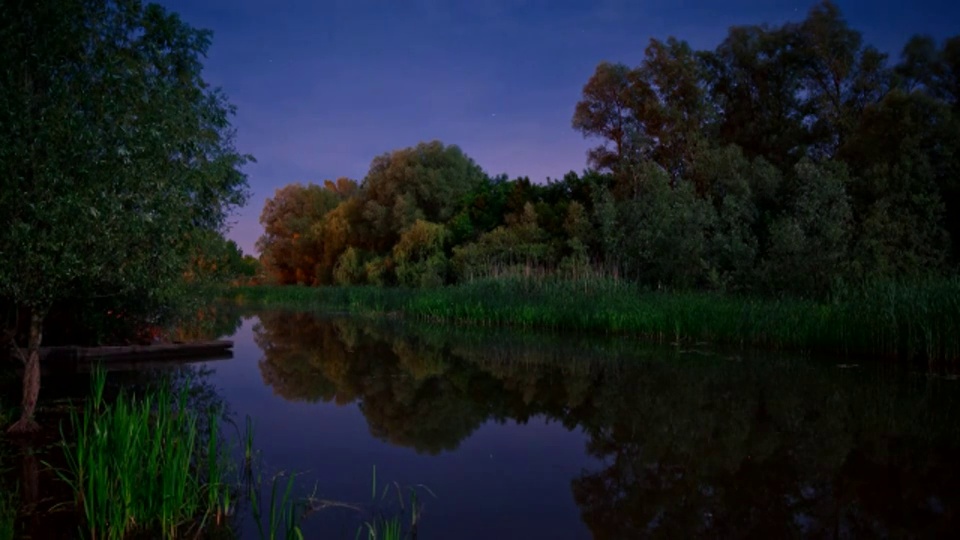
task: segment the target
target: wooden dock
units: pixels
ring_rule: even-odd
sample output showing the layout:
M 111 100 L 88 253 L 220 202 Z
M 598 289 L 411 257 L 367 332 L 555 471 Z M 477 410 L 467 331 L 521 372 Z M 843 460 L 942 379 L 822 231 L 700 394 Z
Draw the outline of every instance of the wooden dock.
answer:
M 233 342 L 228 340 L 217 340 L 185 343 L 162 343 L 147 345 L 137 345 L 90 347 L 66 346 L 41 348 L 41 366 L 44 371 L 65 372 L 86 372 L 99 363 L 109 371 L 140 369 L 148 369 L 197 361 L 223 360 L 232 358 Z
M 73 346 L 41 348 L 41 360 L 54 362 L 69 361 L 94 362 L 100 360 L 106 363 L 116 360 L 147 360 L 196 358 L 208 356 L 220 356 L 232 349 L 234 342 L 227 340 L 217 340 L 185 343 L 162 343 L 147 345 L 110 346 L 94 347 L 79 347 Z

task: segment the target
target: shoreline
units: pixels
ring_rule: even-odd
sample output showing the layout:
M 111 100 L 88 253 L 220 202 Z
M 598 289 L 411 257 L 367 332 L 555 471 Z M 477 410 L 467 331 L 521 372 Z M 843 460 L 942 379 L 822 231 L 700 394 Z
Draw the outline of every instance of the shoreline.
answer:
M 557 279 L 537 280 L 499 278 L 428 289 L 413 289 L 366 286 L 337 287 L 265 286 L 230 287 L 223 295 L 243 305 L 347 312 L 358 315 L 401 318 L 432 323 L 504 327 L 614 336 L 629 336 L 660 344 L 687 344 L 691 343 L 827 353 L 884 360 L 926 361 L 930 366 L 956 366 L 960 359 L 960 280 L 947 280 L 918 284 L 883 284 L 857 291 L 829 301 L 761 298 L 709 292 L 676 292 L 646 291 L 635 285 L 604 279 L 580 282 Z

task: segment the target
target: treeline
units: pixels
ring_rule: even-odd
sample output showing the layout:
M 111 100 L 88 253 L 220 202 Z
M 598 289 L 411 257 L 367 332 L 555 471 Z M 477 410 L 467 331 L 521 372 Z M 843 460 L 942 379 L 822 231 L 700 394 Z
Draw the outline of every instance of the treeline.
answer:
M 598 272 L 656 287 L 813 296 L 827 292 L 835 283 L 937 276 L 955 272 L 960 254 L 951 241 L 960 237 L 960 35 L 939 43 L 927 36 L 911 37 L 896 62 L 864 42 L 832 2 L 814 6 L 805 20 L 779 26 L 736 26 L 714 51 L 696 51 L 679 39 L 652 40 L 639 66 L 601 63 L 585 86 L 573 116 L 572 127 L 601 143 L 589 153 L 590 170 L 537 185 L 526 178 L 490 177 L 457 147 L 432 142 L 378 156 L 361 182 L 343 178 L 320 185 L 289 184 L 267 201 L 260 220 L 266 229 L 258 244 L 266 276 L 277 283 L 434 286 L 518 269 L 577 274 Z

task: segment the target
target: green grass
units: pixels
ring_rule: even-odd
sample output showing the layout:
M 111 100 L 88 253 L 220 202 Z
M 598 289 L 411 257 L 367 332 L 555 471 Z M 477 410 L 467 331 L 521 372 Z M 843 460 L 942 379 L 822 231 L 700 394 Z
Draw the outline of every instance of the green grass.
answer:
M 372 287 L 246 287 L 234 289 L 231 294 L 242 304 L 260 307 L 289 307 L 374 315 L 401 315 L 411 319 L 438 322 L 529 328 L 634 336 L 661 343 L 696 342 L 767 347 L 954 362 L 960 359 L 960 278 L 909 284 L 885 283 L 837 292 L 827 301 L 749 297 L 706 292 L 671 292 L 653 291 L 613 278 L 592 277 L 576 280 L 551 277 L 535 278 L 512 276 L 483 279 L 460 285 L 420 290 Z
M 368 540 L 400 540 L 406 538 L 416 538 L 422 510 L 417 493 L 418 488 L 434 495 L 426 486 L 420 485 L 408 487 L 408 495 L 405 499 L 403 491 L 397 483 L 385 484 L 379 498 L 377 485 L 376 468 L 374 465 L 372 475 L 371 490 L 372 516 L 363 522 L 356 534 L 356 539 L 364 538 Z M 399 507 L 398 511 L 391 505 L 384 505 L 388 500 L 388 496 L 394 488 L 396 493 L 396 503 Z
M 99 539 L 121 539 L 133 533 L 147 532 L 168 539 L 201 529 L 218 518 L 223 509 L 229 506 L 229 489 L 222 481 L 226 465 L 219 444 L 218 411 L 208 411 L 209 432 L 202 433 L 200 415 L 186 408 L 186 392 L 173 393 L 168 386 L 138 398 L 121 393 L 109 406 L 104 403 L 105 374 L 101 370 L 93 377 L 92 394 L 82 412 L 71 412 L 69 431 L 75 442 L 64 445 L 67 468 L 59 474 L 73 489 L 88 537 Z M 71 440 L 61 427 L 63 441 Z M 204 434 L 207 438 L 206 446 L 202 441 Z
M 273 476 L 269 500 L 265 509 L 262 506 L 262 502 L 258 496 L 260 480 L 249 491 L 253 515 L 261 540 L 303 540 L 304 536 L 299 525 L 299 519 L 303 512 L 302 504 L 293 497 L 295 475 L 289 475 L 286 482 L 281 491 L 279 481 L 282 475 Z

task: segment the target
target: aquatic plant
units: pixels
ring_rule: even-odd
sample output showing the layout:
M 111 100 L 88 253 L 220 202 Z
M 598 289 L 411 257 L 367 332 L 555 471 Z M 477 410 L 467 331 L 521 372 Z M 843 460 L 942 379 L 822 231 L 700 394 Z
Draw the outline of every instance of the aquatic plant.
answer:
M 302 505 L 293 495 L 295 475 L 288 475 L 283 491 L 279 492 L 280 485 L 279 480 L 285 475 L 279 474 L 272 478 L 271 483 L 270 497 L 265 509 L 262 506 L 263 502 L 259 495 L 259 490 L 262 484 L 260 480 L 250 487 L 249 494 L 253 516 L 261 539 L 268 540 L 303 540 L 304 536 L 298 522 L 303 511 Z
M 383 486 L 382 493 L 378 496 L 376 468 L 374 465 L 372 474 L 371 489 L 371 500 L 372 516 L 364 521 L 356 534 L 356 540 L 364 537 L 368 540 L 399 540 L 403 538 L 416 538 L 422 510 L 417 493 L 418 488 L 424 490 L 432 496 L 436 496 L 428 487 L 421 484 L 406 488 L 409 494 L 406 500 L 399 484 L 395 483 L 388 483 Z M 395 489 L 397 503 L 399 507 L 399 511 L 390 505 L 384 505 L 388 500 L 391 489 Z
M 68 430 L 60 426 L 67 467 L 58 474 L 73 490 L 84 527 L 93 539 L 121 539 L 134 532 L 150 532 L 166 538 L 175 538 L 184 530 L 205 528 L 210 517 L 221 523 L 224 509 L 229 507 L 229 488 L 223 482 L 226 464 L 219 442 L 219 410 L 206 410 L 207 434 L 201 430 L 201 414 L 188 409 L 186 391 L 173 392 L 168 384 L 138 397 L 122 393 L 107 406 L 103 397 L 106 378 L 104 370 L 97 370 L 92 379 L 92 392 L 82 411 L 72 410 Z M 203 436 L 207 436 L 207 445 L 202 444 Z
M 248 287 L 233 290 L 238 302 L 263 307 L 278 306 L 373 315 L 401 315 L 415 320 L 489 326 L 505 326 L 635 336 L 659 343 L 706 342 L 724 344 L 926 360 L 933 362 L 960 362 L 960 278 L 911 283 L 881 282 L 836 289 L 828 300 L 739 296 L 709 292 L 672 292 L 652 290 L 614 278 L 588 274 L 576 279 L 545 275 L 504 274 L 497 277 L 479 279 L 455 286 L 424 289 L 369 287 Z

